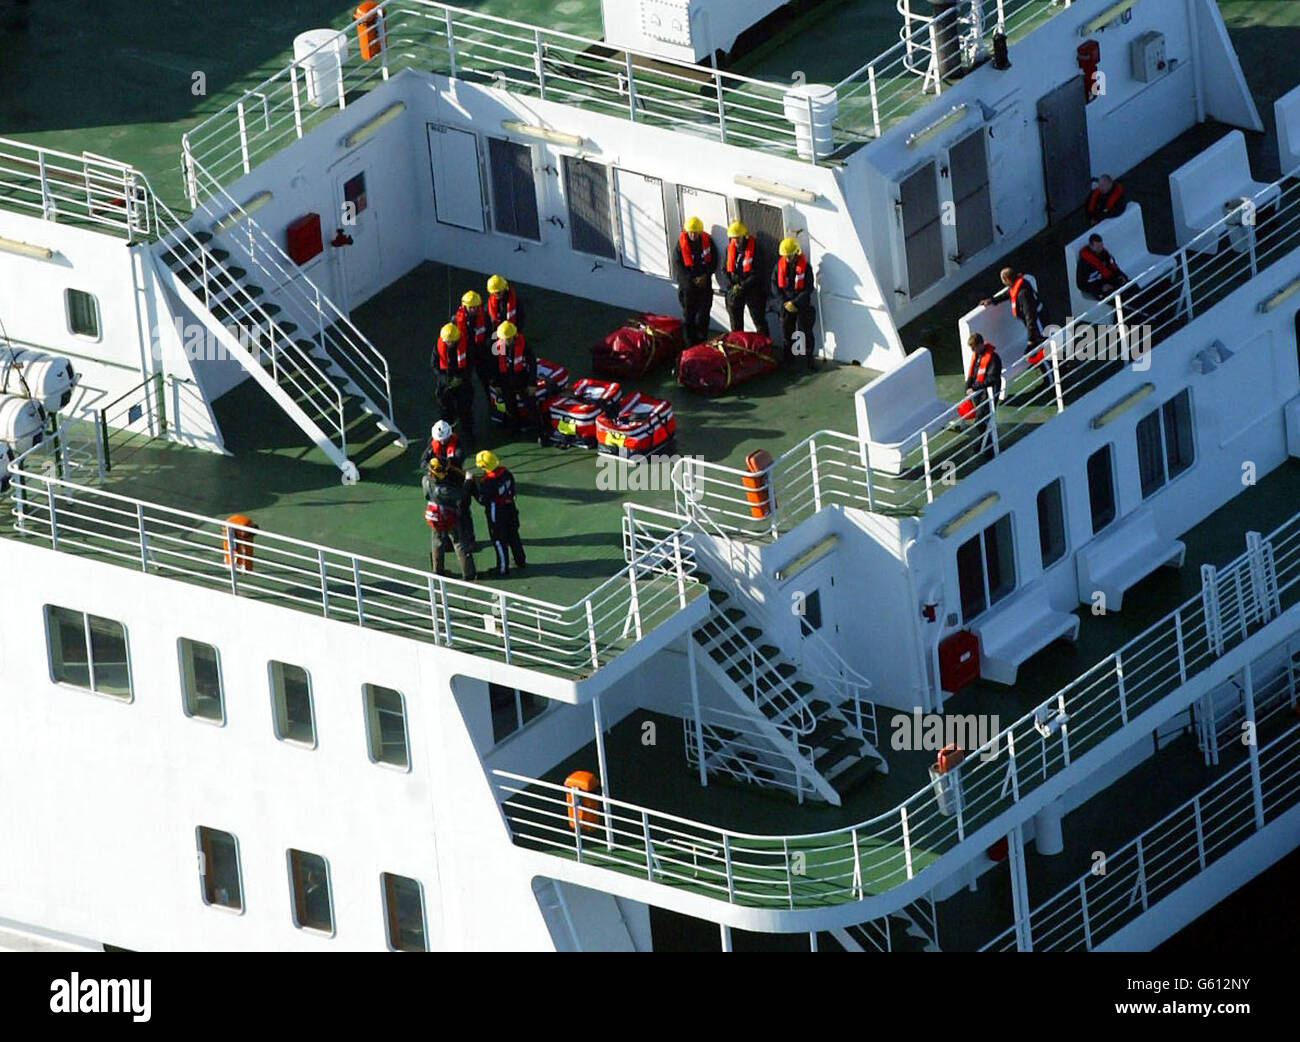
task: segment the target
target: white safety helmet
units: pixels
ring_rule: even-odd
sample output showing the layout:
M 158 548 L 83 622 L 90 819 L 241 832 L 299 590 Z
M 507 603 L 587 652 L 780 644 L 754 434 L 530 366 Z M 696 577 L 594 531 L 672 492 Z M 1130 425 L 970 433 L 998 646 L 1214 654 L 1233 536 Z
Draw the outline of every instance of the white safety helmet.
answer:
M 451 424 L 444 420 L 440 420 L 431 428 L 431 434 L 434 439 L 440 441 L 445 441 L 451 437 L 453 432 Z

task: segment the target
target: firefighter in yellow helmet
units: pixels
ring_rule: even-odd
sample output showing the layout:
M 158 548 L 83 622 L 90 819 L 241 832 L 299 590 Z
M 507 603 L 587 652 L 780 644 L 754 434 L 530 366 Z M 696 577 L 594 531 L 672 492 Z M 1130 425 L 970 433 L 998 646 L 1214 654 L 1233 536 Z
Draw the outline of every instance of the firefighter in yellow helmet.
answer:
M 708 336 L 710 313 L 713 300 L 713 279 L 717 266 L 717 257 L 713 242 L 699 217 L 691 216 L 684 223 L 673 259 L 679 298 L 683 311 L 685 340 L 688 346 L 703 342 Z
M 732 331 L 744 330 L 744 313 L 747 306 L 756 331 L 766 334 L 768 330 L 766 314 L 766 281 L 762 276 L 762 265 L 755 237 L 751 235 L 743 222 L 736 220 L 727 225 L 728 243 L 722 272 L 719 277 L 725 297 L 726 306 Z
M 795 357 L 802 356 L 808 369 L 815 368 L 815 354 L 814 331 L 816 312 L 813 304 L 815 289 L 813 271 L 797 240 L 786 236 L 779 245 L 779 258 L 773 270 L 770 284 L 771 295 L 777 306 L 780 319 L 786 364 L 793 364 Z
M 459 426 L 465 437 L 470 439 L 474 437 L 473 391 L 471 381 L 471 365 L 466 339 L 453 321 L 442 326 L 436 342 L 432 360 L 435 377 L 435 392 L 442 419 Z
M 474 371 L 486 396 L 489 392 L 493 369 L 491 347 L 495 325 L 491 320 L 482 298 L 478 291 L 470 290 L 464 293 L 453 320 L 467 346 L 470 366 Z
M 516 498 L 516 487 L 513 475 L 500 462 L 496 455 L 488 449 L 477 453 L 475 463 L 482 473 L 475 481 L 474 494 L 484 509 L 487 518 L 489 533 L 497 558 L 496 575 L 504 577 L 509 574 L 511 555 L 518 570 L 526 568 L 526 558 L 520 535 L 520 521 Z
M 435 457 L 429 461 L 423 485 L 426 496 L 425 518 L 431 529 L 431 559 L 435 574 L 443 576 L 446 550 L 451 547 L 457 558 L 463 578 L 473 581 L 478 575 L 473 556 L 474 542 L 471 509 L 472 484 L 458 465 Z
M 509 321 L 522 330 L 524 323 L 524 312 L 514 289 L 506 279 L 497 273 L 489 277 L 487 284 L 488 294 L 486 303 L 491 326 L 494 330 L 503 322 Z
M 494 369 L 493 378 L 505 407 L 505 424 L 508 432 L 513 435 L 518 431 L 521 419 L 535 426 L 539 445 L 544 446 L 549 443 L 549 427 L 542 416 L 537 393 L 537 361 L 536 356 L 514 323 L 508 320 L 498 325 L 492 349 Z

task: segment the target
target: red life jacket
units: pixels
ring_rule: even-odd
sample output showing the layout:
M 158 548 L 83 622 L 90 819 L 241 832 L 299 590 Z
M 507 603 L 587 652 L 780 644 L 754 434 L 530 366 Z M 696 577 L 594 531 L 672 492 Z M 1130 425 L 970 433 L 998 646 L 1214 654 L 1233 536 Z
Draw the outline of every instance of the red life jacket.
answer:
M 493 346 L 493 353 L 496 358 L 499 372 L 506 375 L 513 374 L 521 375 L 527 373 L 527 363 L 525 354 L 526 342 L 522 333 L 517 333 L 511 344 L 507 345 L 501 341 L 496 341 Z
M 502 322 L 507 321 L 517 324 L 518 308 L 515 290 L 511 287 L 505 291 L 506 300 L 503 308 L 500 299 L 500 295 L 489 295 L 486 308 L 494 326 L 499 326 Z
M 462 305 L 457 310 L 454 321 L 461 333 L 461 342 L 474 347 L 485 346 L 489 340 L 489 334 L 486 310 L 481 307 L 473 309 L 476 314 L 472 316 L 469 309 Z
M 440 441 L 435 438 L 430 438 L 429 447 L 432 457 L 445 461 L 451 458 L 457 454 L 459 447 L 457 436 L 453 433 L 446 441 Z
M 797 294 L 803 292 L 806 286 L 808 266 L 807 258 L 802 254 L 798 254 L 794 259 L 793 291 Z M 790 287 L 789 268 L 789 258 L 781 257 L 777 266 L 777 280 L 778 288 L 784 290 Z
M 1085 245 L 1080 252 L 1080 259 L 1092 267 L 1104 278 L 1112 278 L 1117 274 L 1112 259 L 1107 252 L 1108 260 L 1104 260 L 1089 247 Z
M 425 519 L 429 526 L 438 532 L 444 532 L 451 531 L 456 525 L 458 518 L 458 512 L 450 508 L 434 502 L 428 502 L 425 509 Z
M 461 337 L 454 346 L 446 343 L 439 335 L 436 346 L 437 367 L 440 372 L 454 374 L 466 370 L 468 363 L 468 357 L 465 337 Z
M 1088 199 L 1086 209 L 1090 215 L 1101 210 L 1110 211 L 1124 194 L 1122 184 L 1115 182 L 1103 205 L 1099 207 L 1098 203 L 1101 198 L 1101 191 L 1099 187 L 1095 187 L 1091 192 Z
M 679 236 L 679 249 L 683 264 L 689 270 L 699 266 L 713 267 L 713 246 L 711 238 L 707 233 L 701 233 L 698 247 L 693 247 L 687 233 L 683 231 Z M 698 259 L 694 255 L 698 248 Z
M 740 264 L 740 273 L 747 276 L 752 273 L 755 259 L 755 237 L 747 236 L 742 239 L 733 238 L 729 240 L 726 261 L 726 272 L 734 275 L 737 271 L 737 260 Z M 741 250 L 736 249 L 739 243 L 743 243 Z
M 978 355 L 973 355 L 968 373 L 968 379 L 973 379 L 979 387 L 983 387 L 987 371 L 996 349 L 994 345 L 985 340 L 982 352 Z

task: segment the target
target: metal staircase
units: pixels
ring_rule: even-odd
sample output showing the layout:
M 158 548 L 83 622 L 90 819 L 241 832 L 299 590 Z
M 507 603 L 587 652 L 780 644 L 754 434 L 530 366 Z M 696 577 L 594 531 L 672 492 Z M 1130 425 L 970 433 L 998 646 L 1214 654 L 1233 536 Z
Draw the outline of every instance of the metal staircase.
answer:
M 710 586 L 712 613 L 691 635 L 703 652 L 704 668 L 753 724 L 753 729 L 792 765 L 798 795 L 806 783 L 818 797 L 838 806 L 843 796 L 859 786 L 874 772 L 887 772 L 887 765 L 861 727 L 862 703 L 840 699 L 802 679 L 798 668 L 773 645 L 761 643 L 762 632 L 725 591 Z M 706 767 L 753 761 L 752 739 L 743 734 L 727 737 L 714 728 L 714 757 L 706 756 Z M 764 782 L 788 787 L 779 774 Z M 733 766 L 726 773 L 739 776 Z M 696 575 L 708 584 L 708 575 Z

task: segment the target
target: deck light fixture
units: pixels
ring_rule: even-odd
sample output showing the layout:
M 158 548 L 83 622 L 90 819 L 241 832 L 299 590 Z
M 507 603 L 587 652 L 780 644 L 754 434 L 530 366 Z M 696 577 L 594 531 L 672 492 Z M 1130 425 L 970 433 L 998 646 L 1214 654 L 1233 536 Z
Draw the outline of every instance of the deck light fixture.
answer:
M 1082 24 L 1079 31 L 1081 36 L 1087 36 L 1103 28 L 1123 15 L 1136 4 L 1137 0 L 1120 0 L 1120 2 L 1113 5 L 1098 15 Z
M 341 139 L 340 143 L 342 147 L 349 149 L 361 143 L 381 127 L 405 111 L 407 105 L 402 101 L 397 101 L 383 109 L 370 119 L 357 127 Z
M 968 114 L 969 104 L 963 103 L 952 107 L 945 113 L 926 126 L 907 136 L 905 144 L 910 148 L 933 137 L 944 129 L 958 122 Z
M 254 211 L 264 206 L 272 200 L 273 194 L 269 189 L 256 194 L 247 200 L 242 206 L 238 206 L 224 215 L 212 225 L 212 231 L 218 234 L 227 230 Z
M 1297 278 L 1288 283 L 1271 296 L 1258 304 L 1258 312 L 1263 313 L 1269 313 L 1295 294 L 1300 291 L 1300 277 Z
M 832 533 L 824 538 L 802 553 L 775 570 L 772 575 L 778 582 L 792 577 L 822 558 L 836 546 L 839 538 L 837 534 Z
M 995 492 L 991 492 L 957 515 L 938 529 L 938 536 L 945 539 L 980 514 L 987 510 L 999 501 L 1000 495 Z
M 502 129 L 509 132 L 546 141 L 555 144 L 573 148 L 581 148 L 584 143 L 584 138 L 579 135 L 567 133 L 538 125 L 528 124 L 521 121 L 511 120 L 502 120 L 501 125 Z
M 1153 383 L 1148 382 L 1143 384 L 1106 410 L 1092 418 L 1091 425 L 1093 429 L 1100 429 L 1114 420 L 1123 413 L 1152 393 L 1156 387 Z
M 761 193 L 808 204 L 815 202 L 819 197 L 817 193 L 810 190 L 797 188 L 773 181 L 746 174 L 736 174 L 733 179 L 735 184 L 750 188 Z
M 0 250 L 36 259 L 45 260 L 51 259 L 54 251 L 49 248 L 3 237 L 0 237 Z

